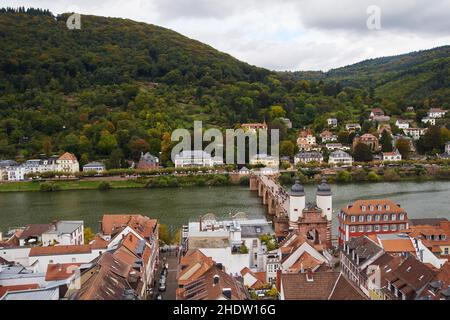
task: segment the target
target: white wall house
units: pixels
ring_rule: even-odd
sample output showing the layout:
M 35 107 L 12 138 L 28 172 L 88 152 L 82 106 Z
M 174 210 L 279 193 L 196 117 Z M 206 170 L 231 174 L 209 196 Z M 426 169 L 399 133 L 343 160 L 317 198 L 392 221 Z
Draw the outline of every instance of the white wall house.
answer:
M 183 151 L 175 156 L 174 163 L 176 167 L 213 167 L 213 160 L 210 154 L 206 153 L 205 151 L 199 150 L 192 150 L 187 151 Z
M 405 129 L 409 128 L 409 121 L 405 120 L 398 119 L 395 124 L 399 129 Z
M 399 151 L 397 150 L 393 151 L 395 152 L 387 152 L 383 153 L 383 161 L 401 161 L 402 159 L 402 157 Z
M 353 158 L 347 153 L 341 150 L 337 150 L 330 153 L 330 154 L 328 163 L 331 164 L 336 165 L 340 165 L 351 166 L 353 161 Z
M 84 244 L 84 221 L 59 221 L 53 225 L 47 232 L 42 233 L 42 245 L 46 246 L 54 244 L 65 245 L 80 245 Z
M 30 251 L 28 265 L 34 267 L 37 272 L 46 272 L 49 264 L 84 263 L 89 263 L 100 255 L 106 249 L 93 249 L 88 245 L 73 245 L 69 246 L 62 246 L 40 247 L 33 247 Z
M 440 118 L 444 117 L 447 111 L 439 108 L 430 108 L 430 110 L 428 112 L 428 117 L 431 118 Z
M 425 117 L 423 118 L 422 118 L 421 122 L 425 124 L 434 125 L 436 124 L 436 118 Z
M 410 128 L 406 129 L 403 129 L 404 134 L 414 139 L 414 140 L 418 140 L 421 136 L 425 134 L 427 130 L 426 128 Z
M 83 172 L 94 172 L 101 173 L 105 171 L 106 169 L 104 164 L 99 162 L 92 162 L 83 166 Z

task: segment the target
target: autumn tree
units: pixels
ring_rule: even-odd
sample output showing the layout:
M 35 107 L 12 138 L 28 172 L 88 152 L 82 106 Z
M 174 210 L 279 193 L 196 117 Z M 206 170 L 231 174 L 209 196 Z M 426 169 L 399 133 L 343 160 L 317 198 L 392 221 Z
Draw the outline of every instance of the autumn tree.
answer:
M 402 156 L 402 159 L 406 160 L 409 158 L 411 151 L 410 141 L 404 138 L 401 138 L 397 140 L 396 144 L 396 148 Z

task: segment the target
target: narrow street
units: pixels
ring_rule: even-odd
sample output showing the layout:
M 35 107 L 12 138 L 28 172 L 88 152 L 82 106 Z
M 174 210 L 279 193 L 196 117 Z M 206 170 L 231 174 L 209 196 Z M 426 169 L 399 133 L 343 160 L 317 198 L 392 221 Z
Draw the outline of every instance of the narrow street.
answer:
M 176 278 L 177 272 L 178 259 L 176 255 L 176 251 L 171 251 L 169 252 L 160 252 L 160 262 L 161 260 L 160 268 L 158 272 L 158 280 L 156 285 L 154 289 L 155 297 L 159 292 L 162 296 L 162 300 L 176 300 L 176 294 L 177 282 Z M 163 267 L 165 263 L 169 263 L 168 273 L 166 283 L 166 291 L 160 292 L 159 289 L 159 278 Z

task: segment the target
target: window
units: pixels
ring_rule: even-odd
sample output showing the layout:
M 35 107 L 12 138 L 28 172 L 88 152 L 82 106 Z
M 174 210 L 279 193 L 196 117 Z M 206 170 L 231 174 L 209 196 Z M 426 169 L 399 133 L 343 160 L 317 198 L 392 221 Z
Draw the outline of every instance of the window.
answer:
M 364 211 L 366 211 L 366 206 L 362 205 L 364 206 L 361 206 L 361 210 Z
M 444 249 L 444 254 L 447 255 L 449 254 L 449 248 L 447 247 L 445 248 Z
M 394 221 L 397 219 L 397 215 L 396 214 L 392 214 L 391 216 L 391 220 Z
M 374 206 L 371 205 L 370 207 L 370 211 L 374 211 Z
M 368 232 L 372 232 L 372 226 L 371 225 L 367 225 L 366 227 L 366 231 Z
M 388 210 L 390 209 L 390 206 L 389 205 L 385 205 L 385 209 Z
M 383 219 L 384 221 L 388 221 L 389 219 L 389 217 L 386 213 L 384 216 L 383 214 Z
M 356 217 L 355 216 L 351 216 L 351 222 L 355 222 L 356 221 Z
M 400 214 L 399 216 L 399 220 L 404 220 L 404 214 Z
M 368 222 L 372 221 L 372 215 L 368 215 L 366 218 Z
M 364 222 L 364 217 L 365 216 L 361 215 L 359 217 L 359 222 Z
M 404 230 L 405 229 L 405 225 L 404 224 L 400 224 L 399 226 L 399 230 Z
M 380 221 L 380 215 L 375 215 L 375 221 Z
M 397 227 L 394 223 L 393 226 L 392 224 L 390 228 L 391 230 L 392 231 L 396 231 Z
M 380 226 L 379 225 L 375 225 L 374 228 L 374 229 L 376 232 L 380 231 Z
M 387 225 L 383 225 L 383 231 L 389 231 L 389 226 Z
M 378 210 L 378 211 L 382 211 L 382 206 L 380 205 L 377 206 Z
M 356 231 L 356 227 L 355 226 L 351 226 L 350 228 L 350 232 L 355 232 Z
M 359 232 L 364 232 L 364 226 L 359 226 Z

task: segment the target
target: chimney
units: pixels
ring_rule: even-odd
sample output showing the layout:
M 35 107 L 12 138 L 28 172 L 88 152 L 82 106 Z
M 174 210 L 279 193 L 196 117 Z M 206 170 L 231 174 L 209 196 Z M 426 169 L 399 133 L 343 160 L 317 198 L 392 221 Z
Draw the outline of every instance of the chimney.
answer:
M 220 276 L 216 274 L 215 276 L 214 274 L 213 281 L 213 286 L 217 285 L 219 283 L 220 277 Z
M 306 274 L 306 278 L 307 282 L 314 282 L 313 272 L 309 269 L 308 270 Z
M 219 270 L 223 270 L 223 266 L 222 263 L 216 263 L 216 266 Z
M 232 296 L 232 292 L 231 288 L 224 288 L 222 291 L 223 296 L 230 300 L 231 300 Z

